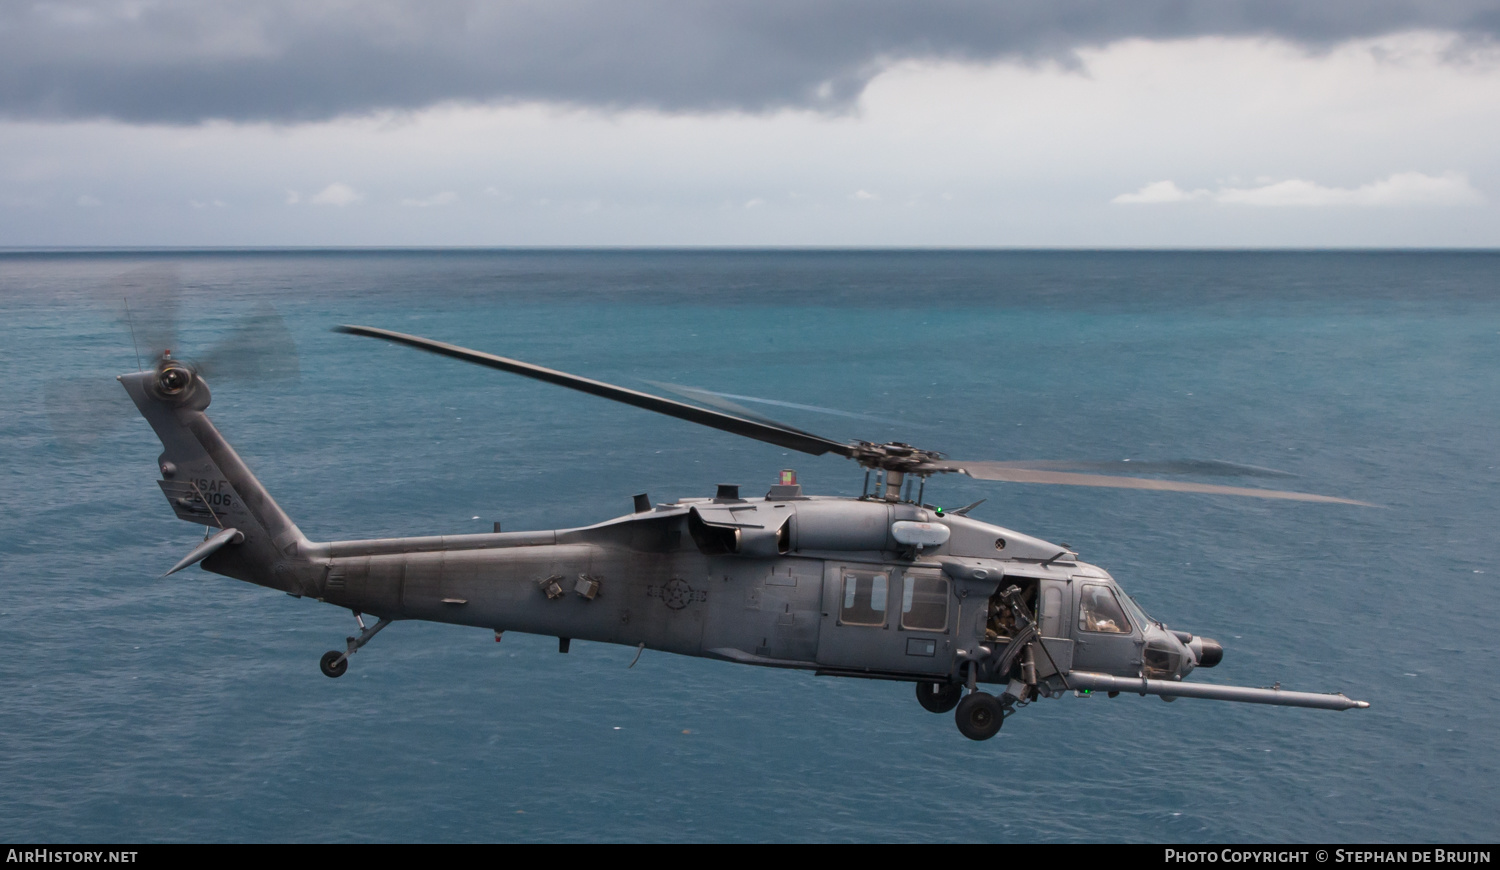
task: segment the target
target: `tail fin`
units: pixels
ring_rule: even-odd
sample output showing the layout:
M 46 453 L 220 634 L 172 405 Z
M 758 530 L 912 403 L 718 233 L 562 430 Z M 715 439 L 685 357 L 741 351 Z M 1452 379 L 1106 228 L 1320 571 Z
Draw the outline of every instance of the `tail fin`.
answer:
M 158 461 L 161 488 L 177 517 L 221 529 L 238 528 L 244 540 L 218 549 L 202 561 L 205 568 L 213 572 L 297 594 L 313 587 L 313 548 L 205 415 L 211 397 L 207 384 L 188 367 L 166 357 L 153 369 L 119 376 L 120 381 L 165 447 Z

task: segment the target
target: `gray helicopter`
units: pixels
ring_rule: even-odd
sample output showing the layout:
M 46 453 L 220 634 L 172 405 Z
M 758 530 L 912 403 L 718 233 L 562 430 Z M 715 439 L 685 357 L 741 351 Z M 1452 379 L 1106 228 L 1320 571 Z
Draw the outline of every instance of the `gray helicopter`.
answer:
M 416 619 L 526 633 L 557 637 L 563 653 L 574 638 L 636 648 L 634 663 L 646 649 L 827 675 L 913 682 L 918 702 L 934 714 L 954 711 L 959 732 L 975 741 L 995 737 L 1007 717 L 1036 699 L 1100 692 L 1199 698 L 1327 709 L 1368 708 L 1347 696 L 1185 682 L 1194 669 L 1215 667 L 1224 655 L 1220 642 L 1168 627 L 1147 615 L 1107 572 L 1062 546 L 968 517 L 973 506 L 947 511 L 922 502 L 927 477 L 958 472 L 982 480 L 1164 490 L 1358 505 L 1362 502 L 1313 494 L 1099 474 L 1089 463 L 958 461 L 902 443 L 833 441 L 753 414 L 705 408 L 429 339 L 365 326 L 345 326 L 341 332 L 372 337 L 535 379 L 813 455 L 840 454 L 865 468 L 865 490 L 859 498 L 806 496 L 790 469 L 763 495 L 743 496 L 736 485 L 720 485 L 713 496 L 659 504 L 637 494 L 631 514 L 574 529 L 322 542 L 310 542 L 290 520 L 204 413 L 210 404 L 209 386 L 195 367 L 164 352 L 151 368 L 118 378 L 162 442 L 159 485 L 178 518 L 208 526 L 204 540 L 166 573 L 199 564 L 208 571 L 350 609 L 361 630 L 319 662 L 327 677 L 344 675 L 351 656 L 395 620 Z M 1138 463 L 1143 472 L 1203 472 L 1215 463 Z

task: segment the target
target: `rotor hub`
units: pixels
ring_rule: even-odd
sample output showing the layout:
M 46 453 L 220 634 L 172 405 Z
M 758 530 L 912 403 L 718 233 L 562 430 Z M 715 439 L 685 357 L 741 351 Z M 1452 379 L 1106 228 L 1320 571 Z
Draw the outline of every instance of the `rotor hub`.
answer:
M 852 444 L 850 457 L 856 460 L 862 467 L 902 473 L 912 473 L 924 476 L 949 469 L 940 464 L 947 455 L 934 451 L 924 450 L 902 442 L 875 443 L 864 441 L 857 441 Z
M 188 366 L 171 358 L 170 352 L 166 352 L 157 366 L 156 385 L 158 393 L 165 397 L 174 397 L 180 395 L 192 385 L 195 376 L 193 370 Z

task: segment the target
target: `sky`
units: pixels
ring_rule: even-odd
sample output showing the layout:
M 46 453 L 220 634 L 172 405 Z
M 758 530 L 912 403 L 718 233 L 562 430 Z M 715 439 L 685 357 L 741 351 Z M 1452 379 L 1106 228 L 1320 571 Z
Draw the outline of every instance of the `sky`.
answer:
M 1253 2 L 1180 0 L 995 2 L 568 0 L 541 2 L 195 2 L 112 1 L 0 3 L 0 246 L 805 246 L 904 247 L 1494 247 L 1500 242 L 1500 0 Z

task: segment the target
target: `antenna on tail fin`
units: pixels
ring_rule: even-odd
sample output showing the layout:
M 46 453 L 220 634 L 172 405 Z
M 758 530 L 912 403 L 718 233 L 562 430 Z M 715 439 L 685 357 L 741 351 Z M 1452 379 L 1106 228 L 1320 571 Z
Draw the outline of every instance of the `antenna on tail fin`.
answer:
M 137 371 L 143 371 L 144 367 L 140 355 L 133 322 L 133 317 L 130 309 L 128 297 L 124 297 L 124 302 L 127 318 L 127 324 L 131 334 L 133 349 L 135 353 L 137 361 Z

